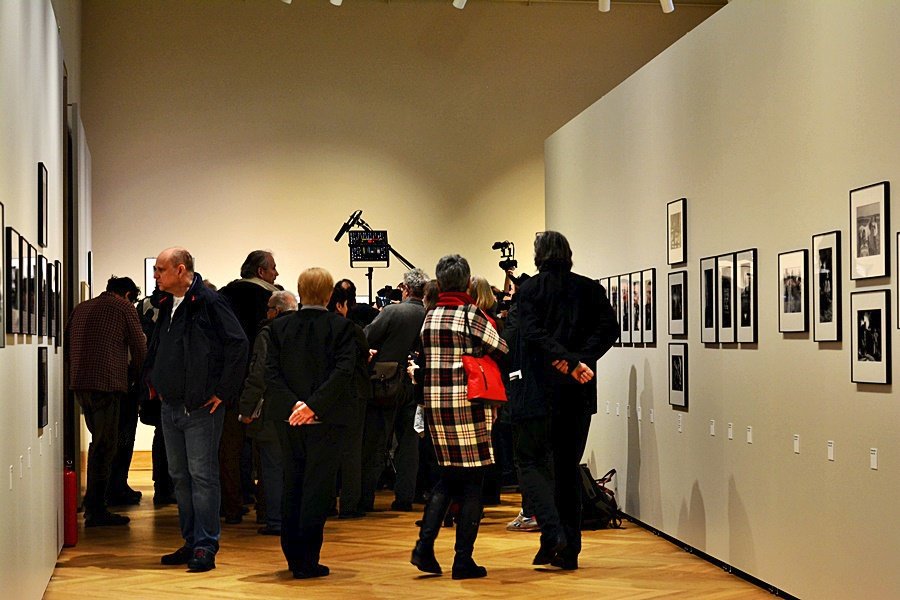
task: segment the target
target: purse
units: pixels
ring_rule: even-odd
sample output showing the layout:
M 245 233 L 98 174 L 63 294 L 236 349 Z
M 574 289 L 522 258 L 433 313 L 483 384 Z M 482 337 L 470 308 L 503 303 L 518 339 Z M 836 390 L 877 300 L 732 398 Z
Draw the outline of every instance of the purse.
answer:
M 400 363 L 393 361 L 375 362 L 371 367 L 370 378 L 372 390 L 372 401 L 375 405 L 383 407 L 389 407 L 393 406 L 399 393 L 403 378 L 404 371 L 401 367 Z
M 479 342 L 477 347 L 473 347 L 472 354 L 462 354 L 462 363 L 466 374 L 467 398 L 470 402 L 501 404 L 506 403 L 508 399 L 499 367 L 494 359 L 489 356 L 484 355 L 484 346 Z M 466 307 L 465 318 L 466 329 L 473 340 L 477 339 L 472 332 L 468 317 L 469 311 Z

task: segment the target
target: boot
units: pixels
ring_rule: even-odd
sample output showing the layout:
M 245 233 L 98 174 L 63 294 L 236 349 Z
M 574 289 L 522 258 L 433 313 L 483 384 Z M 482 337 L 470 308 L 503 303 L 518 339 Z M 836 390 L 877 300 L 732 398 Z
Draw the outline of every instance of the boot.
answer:
M 484 577 L 488 574 L 485 568 L 476 564 L 472 558 L 473 550 L 479 527 L 482 510 L 479 500 L 466 498 L 460 507 L 457 524 L 456 534 L 455 555 L 452 571 L 452 579 L 467 579 Z
M 565 536 L 561 530 L 558 534 L 549 536 L 541 535 L 540 547 L 533 560 L 532 565 L 544 565 L 551 564 L 551 562 L 560 552 L 566 548 L 567 544 Z
M 421 540 L 417 542 L 412 554 L 410 562 L 422 572 L 436 574 L 442 574 L 442 570 L 435 557 L 433 545 L 429 545 Z
M 410 562 L 422 571 L 428 573 L 441 574 L 442 570 L 434 555 L 434 542 L 440 530 L 442 522 L 449 506 L 450 500 L 449 496 L 436 490 L 431 496 L 425 508 L 420 528 L 419 538 L 413 551 Z

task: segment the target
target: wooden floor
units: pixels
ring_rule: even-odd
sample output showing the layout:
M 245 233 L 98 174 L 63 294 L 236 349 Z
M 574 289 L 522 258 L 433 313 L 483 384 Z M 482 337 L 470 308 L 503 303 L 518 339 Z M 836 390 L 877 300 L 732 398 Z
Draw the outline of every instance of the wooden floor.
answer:
M 622 530 L 585 532 L 579 570 L 570 572 L 533 567 L 530 563 L 538 544 L 538 534 L 506 531 L 504 526 L 518 513 L 518 495 L 505 495 L 501 506 L 487 508 L 476 545 L 475 560 L 489 569 L 487 579 L 454 581 L 450 578 L 454 529 L 443 529 L 436 544 L 436 553 L 445 570 L 444 576 L 427 576 L 407 562 L 418 532 L 413 522 L 421 515 L 383 510 L 360 520 L 328 520 L 321 562 L 331 568 L 331 576 L 314 580 L 293 580 L 286 567 L 277 537 L 258 535 L 252 512 L 242 525 L 224 527 L 215 571 L 201 574 L 187 573 L 183 567 L 163 567 L 158 557 L 181 546 L 175 506 L 153 509 L 150 471 L 132 472 L 131 485 L 145 493 L 142 505 L 121 510 L 133 519 L 128 527 L 80 528 L 77 547 L 63 549 L 44 597 L 48 600 L 77 599 L 199 599 L 351 598 L 362 600 L 371 598 L 414 599 L 483 597 L 488 598 L 606 598 L 619 599 L 696 598 L 723 599 L 772 598 L 766 592 L 686 552 L 628 522 Z M 391 497 L 380 494 L 375 508 L 388 509 Z

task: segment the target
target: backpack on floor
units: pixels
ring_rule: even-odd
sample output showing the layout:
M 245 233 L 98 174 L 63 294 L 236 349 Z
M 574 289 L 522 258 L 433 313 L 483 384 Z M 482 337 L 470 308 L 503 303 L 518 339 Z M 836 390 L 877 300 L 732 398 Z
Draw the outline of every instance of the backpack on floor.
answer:
M 582 485 L 582 530 L 592 530 L 622 527 L 622 517 L 613 491 L 607 486 L 615 475 L 617 470 L 611 469 L 601 478 L 595 480 L 586 464 L 581 464 L 579 469 Z

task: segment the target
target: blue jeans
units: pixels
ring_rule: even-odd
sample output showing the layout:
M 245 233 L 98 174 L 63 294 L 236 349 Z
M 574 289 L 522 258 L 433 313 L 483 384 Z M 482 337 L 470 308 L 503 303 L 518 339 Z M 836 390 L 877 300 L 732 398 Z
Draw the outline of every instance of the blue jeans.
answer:
M 175 494 L 178 504 L 180 526 L 186 546 L 195 549 L 204 549 L 215 554 L 219 549 L 220 526 L 219 513 L 221 497 L 218 455 L 226 410 L 221 406 L 211 415 L 208 408 L 200 408 L 188 413 L 183 405 L 175 406 L 162 402 L 161 418 L 169 469 L 175 488 Z

